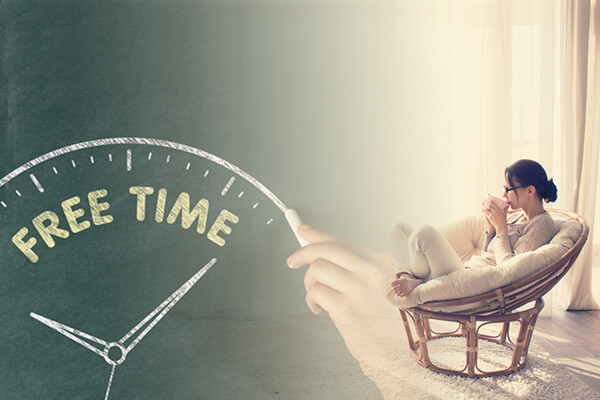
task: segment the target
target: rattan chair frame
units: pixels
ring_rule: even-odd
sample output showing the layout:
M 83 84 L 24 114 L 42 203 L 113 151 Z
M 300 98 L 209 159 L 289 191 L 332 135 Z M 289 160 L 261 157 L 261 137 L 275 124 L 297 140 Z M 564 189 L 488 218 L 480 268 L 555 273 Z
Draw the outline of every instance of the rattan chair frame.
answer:
M 528 350 L 539 312 L 544 308 L 543 297 L 570 269 L 580 253 L 588 237 L 589 228 L 584 219 L 576 214 L 557 210 L 548 210 L 557 213 L 561 213 L 577 220 L 583 228 L 576 242 L 560 259 L 529 277 L 520 281 L 483 294 L 457 299 L 428 302 L 412 308 L 399 308 L 407 335 L 409 345 L 413 359 L 422 366 L 441 373 L 476 378 L 511 374 L 525 367 Z M 451 369 L 438 366 L 431 361 L 427 342 L 449 337 L 461 337 L 466 339 L 466 363 L 463 369 Z M 507 347 L 513 352 L 511 362 L 506 368 L 490 371 L 483 371 L 477 366 L 478 348 L 478 340 L 483 340 Z M 430 320 L 452 321 L 458 323 L 458 328 L 451 332 L 436 332 L 431 329 Z M 499 333 L 494 336 L 481 333 L 480 329 L 487 324 L 500 324 Z M 510 324 L 515 322 L 520 324 L 518 335 L 514 343 L 510 337 Z M 439 309 L 451 309 L 458 306 L 464 307 L 467 311 L 453 312 L 444 312 Z M 417 336 L 415 341 L 409 324 L 412 323 Z M 534 305 L 523 311 L 522 307 L 530 305 Z

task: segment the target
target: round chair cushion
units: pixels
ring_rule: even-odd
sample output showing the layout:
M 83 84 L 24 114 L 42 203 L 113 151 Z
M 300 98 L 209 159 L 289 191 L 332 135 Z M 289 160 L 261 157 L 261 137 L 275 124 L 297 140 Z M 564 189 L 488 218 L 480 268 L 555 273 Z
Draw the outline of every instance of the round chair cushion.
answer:
M 566 214 L 548 210 L 556 225 L 557 231 L 550 243 L 532 251 L 519 254 L 508 260 L 496 266 L 489 266 L 458 271 L 428 281 L 416 287 L 407 297 L 403 298 L 396 295 L 391 285 L 395 277 L 391 278 L 386 284 L 385 293 L 388 301 L 401 308 L 409 308 L 433 301 L 460 299 L 489 292 L 499 288 L 519 281 L 535 273 L 557 261 L 575 244 L 582 231 L 582 224 L 574 218 Z M 474 254 L 479 254 L 484 238 L 486 224 L 483 215 L 479 217 L 469 217 L 440 229 L 464 262 Z M 433 311 L 456 312 L 476 308 L 485 304 L 470 304 L 462 306 L 454 306 L 450 309 L 442 307 Z

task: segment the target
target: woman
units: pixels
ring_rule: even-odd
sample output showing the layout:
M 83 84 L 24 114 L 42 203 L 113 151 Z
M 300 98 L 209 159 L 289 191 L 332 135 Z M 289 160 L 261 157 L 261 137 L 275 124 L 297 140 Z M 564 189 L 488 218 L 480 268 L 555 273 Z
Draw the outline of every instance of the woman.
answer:
M 486 236 L 481 255 L 475 255 L 464 264 L 442 234 L 430 225 L 414 230 L 407 224 L 399 224 L 393 235 L 395 243 L 395 256 L 400 270 L 392 284 L 397 295 L 401 297 L 407 296 L 419 285 L 431 279 L 459 270 L 499 264 L 520 253 L 534 250 L 550 241 L 556 232 L 556 227 L 549 213 L 544 210 L 542 200 L 553 202 L 557 197 L 557 189 L 552 179 L 548 180 L 544 168 L 534 160 L 522 159 L 505 168 L 505 192 L 503 196 L 508 204 L 502 208 L 494 202 L 484 202 L 482 210 L 486 218 L 487 226 Z M 512 211 L 522 210 L 506 217 L 509 206 Z

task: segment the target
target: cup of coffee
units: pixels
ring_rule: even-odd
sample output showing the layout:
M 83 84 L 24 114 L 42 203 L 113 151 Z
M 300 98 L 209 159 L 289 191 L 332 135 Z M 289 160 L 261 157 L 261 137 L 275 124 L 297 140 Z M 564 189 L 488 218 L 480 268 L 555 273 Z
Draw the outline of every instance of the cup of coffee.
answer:
M 505 209 L 508 205 L 507 201 L 502 198 L 496 197 L 488 193 L 486 197 L 484 199 L 484 203 L 488 208 L 491 203 L 497 204 L 496 205 L 501 209 Z

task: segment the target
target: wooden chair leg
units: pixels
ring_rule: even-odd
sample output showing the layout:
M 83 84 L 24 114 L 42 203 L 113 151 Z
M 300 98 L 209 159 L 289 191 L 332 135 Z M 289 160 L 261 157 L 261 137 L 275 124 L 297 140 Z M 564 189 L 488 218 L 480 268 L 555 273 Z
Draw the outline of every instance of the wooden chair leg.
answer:
M 506 340 L 508 332 L 510 327 L 510 323 L 508 322 L 504 322 L 502 326 L 501 332 L 500 334 L 499 343 L 502 344 L 506 343 Z
M 520 319 L 521 324 L 518 335 L 514 350 L 510 368 L 514 371 L 520 363 L 521 357 L 524 351 L 526 337 L 528 333 L 531 320 L 533 316 L 527 315 L 523 315 Z
M 413 353 L 417 352 L 417 347 L 418 347 L 413 338 L 412 332 L 406 315 L 406 312 L 401 309 L 398 311 L 400 311 L 401 317 L 406 331 L 407 337 L 409 344 L 409 346 Z
M 524 357 L 526 358 L 528 353 L 528 349 L 530 344 L 533 333 L 537 320 L 538 314 L 536 314 L 532 316 L 527 332 L 527 336 L 525 340 L 524 353 Z
M 424 328 L 423 317 L 416 312 L 414 316 L 415 318 L 415 327 L 419 340 L 419 345 L 421 353 L 421 359 L 425 367 L 429 367 L 432 364 L 429 357 L 427 346 L 427 339 L 425 336 Z
M 524 353 L 524 362 L 526 361 L 528 350 L 535 327 L 539 314 L 544 307 L 544 302 L 541 298 L 537 300 L 536 305 L 540 305 L 537 311 L 533 312 L 527 332 L 527 336 L 525 340 Z
M 467 328 L 467 372 L 470 378 L 475 376 L 475 369 L 477 362 L 477 351 L 478 347 L 476 319 L 475 315 L 471 315 L 470 321 L 466 322 Z
M 532 315 L 530 314 L 522 318 L 522 324 L 520 329 L 519 334 L 513 355 L 512 363 L 510 368 L 516 369 L 521 363 L 521 358 L 523 358 L 522 362 L 523 364 L 526 360 L 529 346 L 533 333 L 537 319 L 538 314 L 536 313 Z
M 430 340 L 432 336 L 432 330 L 431 332 L 430 322 L 428 317 L 423 317 L 422 321 L 423 319 L 424 332 L 427 339 Z

